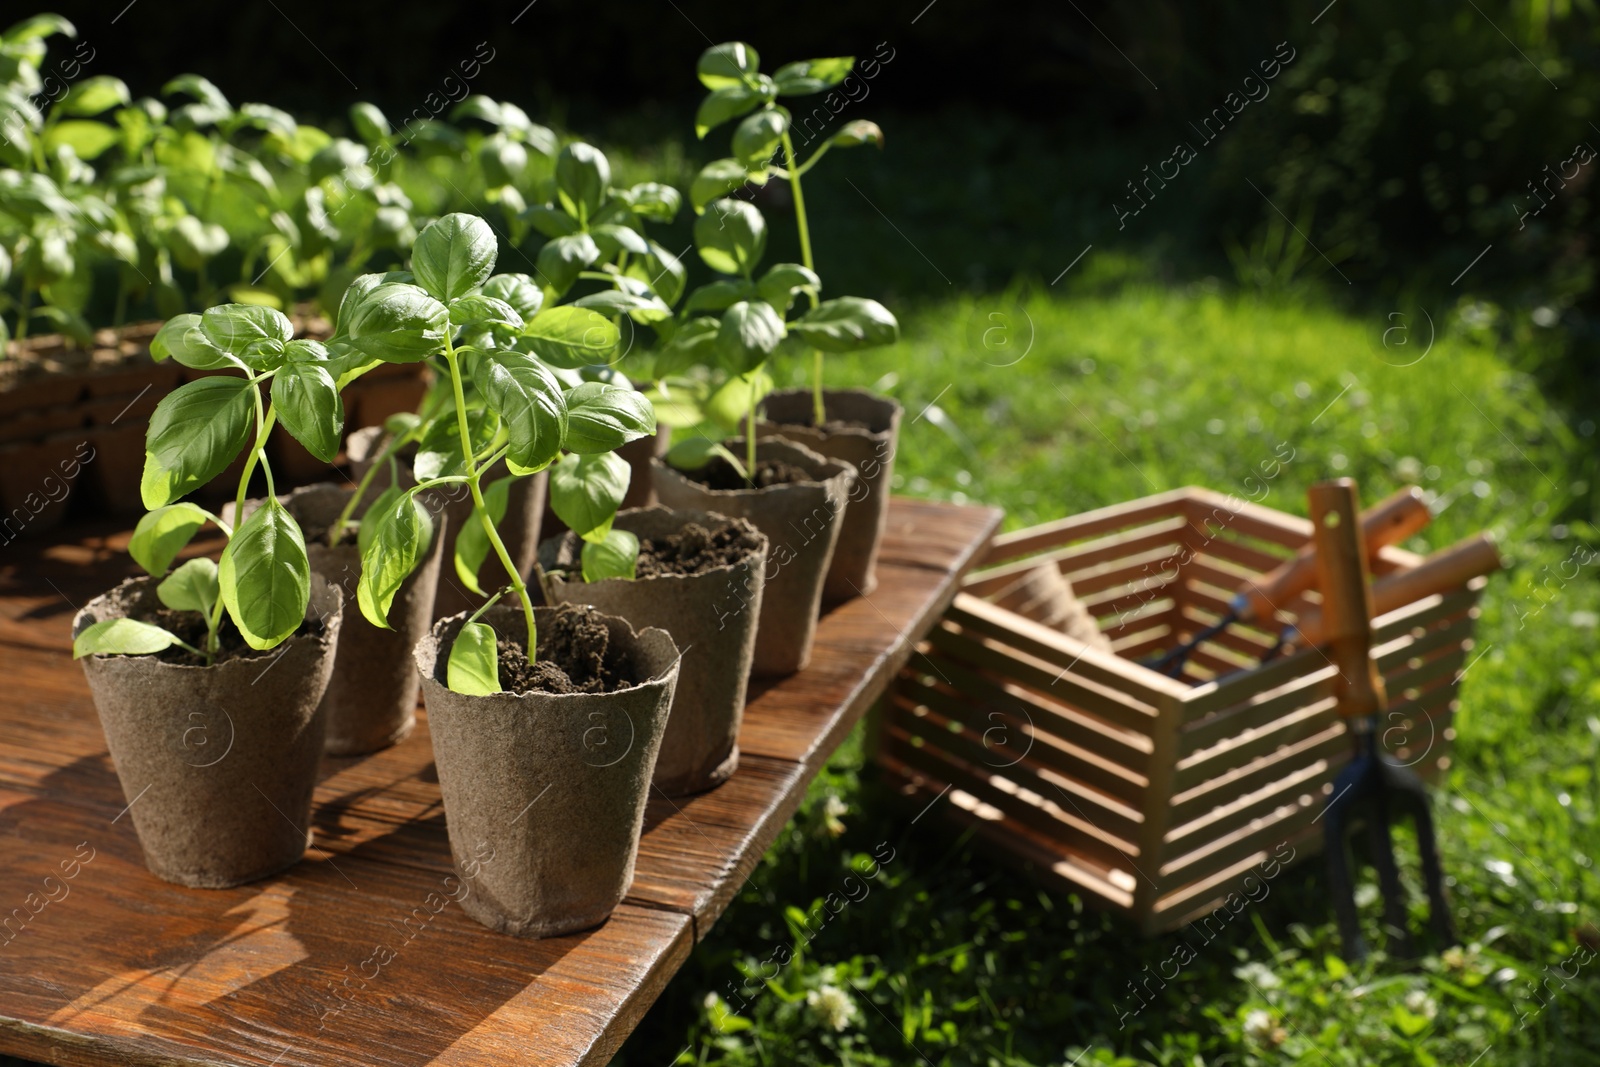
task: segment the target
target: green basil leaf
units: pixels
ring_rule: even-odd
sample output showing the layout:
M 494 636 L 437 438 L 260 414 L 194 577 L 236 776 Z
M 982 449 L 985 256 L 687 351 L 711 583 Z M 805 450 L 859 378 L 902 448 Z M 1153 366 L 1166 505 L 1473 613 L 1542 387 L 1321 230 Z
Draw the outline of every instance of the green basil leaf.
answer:
M 157 596 L 166 607 L 178 611 L 193 611 L 209 615 L 220 593 L 217 563 L 204 556 L 186 561 L 157 586 Z
M 674 442 L 665 457 L 665 461 L 677 470 L 694 471 L 702 469 L 714 459 L 730 455 L 728 449 L 716 440 L 700 435 L 692 435 Z
M 464 695 L 488 695 L 502 692 L 498 674 L 497 636 L 491 626 L 481 622 L 473 622 L 462 625 L 453 643 L 447 665 L 447 686 L 451 691 Z
M 547 237 L 558 237 L 577 233 L 582 229 L 577 220 L 564 211 L 544 205 L 534 205 L 523 211 L 523 218 L 542 234 Z
M 581 565 L 584 582 L 594 582 L 612 578 L 631 580 L 635 578 L 639 547 L 638 537 L 629 531 L 611 528 L 601 540 L 585 542 L 581 554 Z
M 284 365 L 274 377 L 271 390 L 272 401 L 280 422 L 315 458 L 331 463 L 337 455 L 343 433 L 345 410 L 336 382 L 327 369 L 319 363 L 291 362 Z
M 672 223 L 681 207 L 682 197 L 677 188 L 657 182 L 637 183 L 629 189 L 627 199 L 632 212 L 639 217 L 663 223 Z
M 744 420 L 752 401 L 757 402 L 774 388 L 773 380 L 763 366 L 749 373 L 732 377 L 713 393 L 703 405 L 708 418 L 726 430 L 736 430 Z
M 700 286 L 689 297 L 684 306 L 684 311 L 722 311 L 742 300 L 749 300 L 757 295 L 757 289 L 749 281 L 725 279 Z
M 451 213 L 429 224 L 418 236 L 412 250 L 412 269 L 420 286 L 439 301 L 447 303 L 477 289 L 492 275 L 498 252 L 498 243 L 493 231 L 483 219 L 464 213 Z
M 582 221 L 592 218 L 604 199 L 611 177 L 609 162 L 603 152 L 587 143 L 575 142 L 564 147 L 557 156 L 555 168 L 556 191 L 561 205 L 569 214 Z
M 701 82 L 707 89 L 714 90 L 744 84 L 745 78 L 756 74 L 759 69 L 759 56 L 756 50 L 743 42 L 727 42 L 711 46 L 697 60 L 697 74 Z
M 543 303 L 543 293 L 531 277 L 521 273 L 507 273 L 493 276 L 483 285 L 482 295 L 505 301 L 526 321 L 539 313 Z
M 849 75 L 854 66 L 855 56 L 845 56 L 794 62 L 782 66 L 774 73 L 773 78 L 779 95 L 805 95 L 822 91 L 840 83 Z
M 443 411 L 426 429 L 418 445 L 418 450 L 413 462 L 414 474 L 420 483 L 440 477 L 460 476 L 465 474 L 465 464 L 455 412 L 453 406 Z M 497 434 L 498 420 L 479 403 L 469 402 L 467 413 L 470 445 L 475 455 L 480 455 Z
M 391 134 L 391 127 L 384 113 L 375 105 L 365 102 L 359 102 L 351 106 L 349 113 L 352 128 L 360 138 L 370 146 L 385 142 Z
M 546 309 L 526 324 L 523 335 L 535 355 L 557 368 L 572 369 L 605 363 L 620 341 L 620 330 L 609 318 L 593 310 L 568 305 Z
M 694 229 L 695 244 L 703 261 L 714 270 L 724 274 L 748 276 L 764 254 L 767 235 L 765 221 L 759 209 L 744 201 L 724 198 L 712 202 L 695 222 Z
M 789 330 L 806 342 L 825 351 L 848 352 L 890 344 L 899 339 L 898 322 L 892 313 L 877 301 L 854 297 L 842 297 L 823 302 L 789 325 Z
M 855 120 L 847 124 L 831 137 L 827 143 L 835 147 L 853 147 L 865 144 L 872 144 L 881 148 L 884 142 L 884 136 L 880 127 L 874 122 L 867 120 Z
M 748 181 L 750 176 L 746 167 L 738 159 L 728 158 L 714 161 L 701 169 L 691 183 L 690 192 L 691 203 L 697 213 L 703 212 L 708 204 L 740 187 Z
M 248 644 L 256 650 L 271 649 L 294 633 L 304 620 L 309 600 L 310 571 L 302 532 L 289 512 L 270 495 L 235 531 L 221 557 L 218 572 L 222 598 L 228 612 Z
M 697 364 L 710 365 L 721 323 L 719 319 L 703 315 L 681 325 L 670 340 L 658 351 L 655 368 L 655 376 L 659 379 L 682 373 Z
M 451 324 L 456 329 L 485 325 L 500 325 L 519 331 L 524 327 L 523 317 L 509 303 L 497 298 L 481 294 L 469 294 L 451 301 L 448 308 Z
M 650 254 L 642 261 L 637 260 L 629 265 L 628 274 L 642 280 L 669 305 L 675 304 L 685 290 L 688 272 L 676 255 L 653 240 L 650 244 Z
M 363 614 L 374 626 L 389 629 L 388 616 L 394 596 L 426 556 L 433 538 L 433 518 L 416 497 L 415 490 L 398 496 L 378 519 L 367 549 L 363 551 L 361 573 L 357 588 L 357 600 Z
M 146 475 L 141 487 L 144 504 L 149 509 L 160 508 L 217 477 L 249 442 L 255 410 L 254 386 L 244 378 L 216 376 L 187 383 L 161 399 L 151 416 L 146 439 Z
M 83 120 L 66 120 L 52 124 L 45 131 L 43 140 L 46 151 L 53 153 L 63 146 L 71 148 L 74 155 L 85 161 L 94 160 L 122 140 L 122 132 L 102 122 Z
M 626 313 L 639 322 L 648 323 L 672 318 L 672 309 L 657 297 L 641 295 L 615 289 L 599 291 L 574 301 L 572 306 L 592 309 L 608 314 Z
M 75 638 L 73 645 L 73 659 L 79 659 L 88 655 L 141 655 L 159 652 L 177 643 L 177 638 L 166 630 L 154 625 L 127 618 L 118 618 L 99 621 L 89 626 Z
M 293 326 L 289 319 L 273 308 L 256 305 L 235 303 L 216 306 L 205 310 L 200 317 L 200 329 L 216 348 L 238 357 L 247 359 L 257 352 L 276 346 L 276 352 L 281 353 L 283 344 L 293 338 Z
M 226 249 L 228 244 L 228 233 L 221 225 L 206 224 L 194 216 L 186 215 L 175 222 L 169 236 L 174 257 L 180 265 L 192 270 L 197 268 Z
M 642 255 L 650 252 L 649 243 L 641 233 L 629 226 L 615 223 L 596 225 L 589 231 L 595 239 L 603 260 L 612 260 L 620 250 Z
M 129 542 L 128 552 L 137 563 L 151 575 L 157 576 L 165 574 L 176 556 L 208 521 L 208 514 L 196 505 L 185 502 L 157 508 L 141 517 Z
M 760 297 L 782 315 L 789 309 L 797 293 L 809 291 L 814 294 L 820 292 L 821 280 L 814 271 L 799 264 L 781 263 L 775 265 L 765 272 L 756 287 Z
M 587 454 L 610 452 L 629 442 L 654 433 L 656 426 L 654 413 L 648 400 L 636 391 L 608 383 L 584 382 L 567 394 L 568 419 L 565 446 L 569 451 Z
M 0 34 L 0 40 L 13 45 L 44 39 L 58 34 L 74 38 L 78 36 L 75 25 L 63 16 L 52 13 L 35 14 L 18 22 Z
M 789 119 L 787 113 L 775 108 L 769 108 L 757 112 L 744 119 L 735 130 L 732 139 L 732 149 L 736 158 L 748 167 L 764 166 L 771 163 L 780 146 L 782 135 L 789 130 Z
M 470 592 L 481 597 L 487 595 L 479 584 L 479 572 L 492 547 L 480 517 L 475 514 L 470 516 L 456 536 L 453 562 L 458 578 Z M 482 489 L 486 513 L 496 527 L 503 519 L 508 506 L 509 491 L 514 478 L 509 476 L 494 480 Z
M 359 554 L 365 554 L 377 530 L 378 519 L 394 507 L 396 499 L 405 491 L 391 483 L 379 495 L 366 509 L 359 523 L 357 543 Z
M 539 274 L 545 278 L 554 296 L 558 297 L 568 291 L 577 280 L 580 271 L 598 261 L 602 253 L 594 240 L 588 233 L 576 233 L 571 235 L 553 238 L 540 249 L 536 259 L 536 268 Z
M 549 477 L 549 497 L 552 510 L 576 534 L 587 541 L 602 540 L 607 534 L 630 484 L 631 468 L 627 462 L 611 452 L 589 455 L 568 455 L 552 468 Z
M 776 311 L 764 301 L 741 301 L 732 305 L 723 313 L 716 342 L 717 353 L 726 367 L 737 374 L 745 374 L 762 364 L 785 337 L 785 324 Z
M 545 368 L 528 356 L 513 351 L 489 350 L 482 353 L 475 363 L 475 380 L 490 408 L 500 415 L 509 435 L 508 459 L 524 471 L 542 469 L 558 456 L 562 447 L 567 425 L 566 403 L 558 380 Z
M 484 140 L 478 150 L 478 161 L 485 178 L 490 187 L 513 186 L 521 181 L 528 162 L 528 152 L 524 145 L 501 134 L 496 134 Z
M 197 314 L 182 314 L 167 320 L 158 331 L 151 343 L 151 355 L 158 362 L 169 356 L 182 365 L 195 369 L 216 369 L 226 367 L 243 367 L 242 362 L 218 348 L 200 328 L 201 316 Z
M 418 286 L 401 283 L 386 283 L 377 287 L 358 304 L 350 317 L 348 332 L 350 344 L 370 358 L 392 363 L 415 363 L 442 349 L 449 324 L 448 309 Z
M 351 280 L 341 299 L 337 314 L 337 324 L 336 333 L 348 335 L 348 328 L 357 307 L 380 286 L 389 283 L 409 283 L 414 279 L 409 272 L 390 272 L 386 273 L 369 273 L 360 275 Z
M 703 138 L 712 129 L 726 121 L 744 115 L 765 102 L 767 98 L 761 91 L 739 84 L 716 89 L 704 98 L 697 111 L 695 122 L 695 131 L 698 138 Z

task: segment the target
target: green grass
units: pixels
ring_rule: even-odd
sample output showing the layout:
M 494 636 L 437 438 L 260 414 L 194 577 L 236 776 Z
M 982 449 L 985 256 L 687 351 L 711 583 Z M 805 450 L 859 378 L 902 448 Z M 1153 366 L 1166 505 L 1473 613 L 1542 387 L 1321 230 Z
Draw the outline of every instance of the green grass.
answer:
M 1600 800 L 1600 666 L 1596 654 L 1600 561 L 1592 519 L 1593 423 L 1573 427 L 1512 365 L 1517 360 L 1454 319 L 1424 359 L 1408 368 L 1379 342 L 1388 320 L 1361 321 L 1293 299 L 1252 300 L 1200 289 L 1129 290 L 1105 299 L 1068 294 L 971 296 L 901 308 L 906 340 L 891 350 L 832 362 L 829 383 L 873 385 L 900 398 L 908 410 L 897 466 L 899 492 L 1004 505 L 1012 528 L 1188 483 L 1259 497 L 1259 464 L 1292 448 L 1294 459 L 1266 484 L 1264 504 L 1303 515 L 1305 486 L 1333 473 L 1356 476 L 1368 501 L 1413 480 L 1438 495 L 1439 517 L 1410 547 L 1431 550 L 1483 528 L 1500 534 L 1509 571 L 1491 579 L 1462 696 L 1455 763 L 1435 802 L 1464 950 L 1408 967 L 1380 958 L 1351 972 L 1340 963 L 1318 860 L 1296 866 L 1211 942 L 1193 930 L 1148 940 L 1070 895 L 1045 893 L 1020 872 L 986 859 L 932 816 L 920 822 L 863 767 L 859 731 L 813 788 L 804 808 L 620 1054 L 621 1064 L 1258 1064 L 1568 1064 L 1600 1062 L 1600 956 L 1556 974 L 1600 918 L 1596 815 Z M 1170 957 L 1182 938 L 1196 957 L 1140 1011 L 1128 984 Z M 811 940 L 794 923 L 823 896 L 859 896 Z M 885 842 L 895 856 L 867 883 L 846 881 Z

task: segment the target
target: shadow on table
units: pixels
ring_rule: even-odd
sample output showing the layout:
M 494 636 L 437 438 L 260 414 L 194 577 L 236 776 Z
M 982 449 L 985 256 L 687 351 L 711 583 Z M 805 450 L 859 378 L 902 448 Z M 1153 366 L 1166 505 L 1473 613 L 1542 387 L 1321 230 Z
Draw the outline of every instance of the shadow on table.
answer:
M 429 1063 L 594 933 L 541 941 L 508 938 L 489 932 L 465 915 L 457 902 L 463 883 L 441 870 L 406 865 L 395 857 L 426 855 L 446 846 L 442 811 L 411 820 L 344 853 L 315 850 L 284 874 L 232 890 L 193 890 L 166 883 L 147 872 L 108 754 L 80 758 L 43 778 L 40 796 L 0 790 L 0 844 L 16 901 L 49 876 L 66 894 L 49 903 L 0 945 L 0 1012 L 69 1033 L 117 1033 L 149 1054 L 205 1046 L 217 1060 L 287 1064 Z M 343 817 L 340 805 L 323 805 L 318 824 L 337 825 Z M 47 1056 L 54 1039 L 44 1036 L 35 1050 L 17 1045 L 12 1050 Z M 76 871 L 65 881 L 62 864 L 76 858 Z

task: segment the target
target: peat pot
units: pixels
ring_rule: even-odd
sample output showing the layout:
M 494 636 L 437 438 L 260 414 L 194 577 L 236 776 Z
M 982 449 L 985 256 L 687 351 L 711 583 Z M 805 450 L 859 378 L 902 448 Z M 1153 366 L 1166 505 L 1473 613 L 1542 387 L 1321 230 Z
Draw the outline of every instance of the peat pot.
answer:
M 771 393 L 761 402 L 765 420 L 757 427 L 759 437 L 781 437 L 801 444 L 826 457 L 846 462 L 857 468 L 857 480 L 851 488 L 838 539 L 824 585 L 823 602 L 831 604 L 872 593 L 876 585 L 875 567 L 886 521 L 898 435 L 903 408 L 897 401 L 861 389 L 823 390 L 825 423 L 820 429 L 814 425 L 814 397 L 809 389 L 789 389 Z
M 153 656 L 87 656 L 81 661 L 149 870 L 165 880 L 192 887 L 225 888 L 267 877 L 296 863 L 309 843 L 311 801 L 324 739 L 322 700 L 332 672 L 342 613 L 341 596 L 327 581 L 313 575 L 306 627 L 269 652 L 237 657 L 206 667 L 165 663 Z M 73 620 L 74 637 L 99 620 L 140 615 L 160 608 L 154 578 L 131 579 L 90 602 Z
M 581 568 L 582 541 L 572 532 L 542 542 L 539 559 L 543 584 L 550 601 L 590 605 L 636 625 L 666 629 L 683 653 L 674 698 L 654 776 L 654 784 L 670 797 L 706 790 L 726 780 L 738 766 L 737 741 L 755 643 L 767 554 L 767 539 L 743 521 L 714 513 L 656 507 L 619 511 L 613 527 L 657 543 L 693 525 L 707 530 L 736 523 L 748 528 L 752 545 L 738 558 L 695 574 L 662 574 L 630 580 L 618 578 L 585 583 Z
M 657 459 L 654 469 L 658 498 L 667 507 L 708 511 L 749 520 L 770 542 L 751 673 L 766 676 L 792 673 L 805 667 L 809 660 L 821 603 L 824 577 L 828 571 L 855 471 L 851 464 L 826 458 L 803 446 L 784 439 L 768 439 L 757 443 L 757 462 L 778 461 L 804 469 L 808 479 L 760 488 L 712 489 Z M 733 454 L 744 457 L 745 441 L 739 437 L 723 443 Z
M 416 649 L 453 859 L 468 893 L 460 900 L 464 911 L 484 925 L 501 932 L 534 937 L 554 936 L 596 926 L 608 917 L 631 885 L 652 774 L 669 713 L 678 671 L 678 649 L 665 631 L 651 628 L 636 632 L 623 619 L 603 615 L 612 642 L 625 649 L 643 683 L 609 693 L 500 693 L 477 696 L 460 695 L 446 688 L 448 654 L 467 614 L 439 621 Z M 526 632 L 521 610 L 497 605 L 482 617 L 501 637 L 524 641 Z M 555 609 L 537 608 L 536 625 L 544 626 Z
M 351 486 L 322 483 L 298 489 L 279 499 L 305 532 L 310 569 L 341 591 L 345 612 L 338 638 L 335 668 L 323 700 L 327 724 L 325 752 L 334 756 L 356 756 L 380 750 L 403 740 L 414 728 L 419 684 L 412 652 L 431 624 L 448 517 L 436 514 L 434 540 L 428 555 L 396 593 L 389 616 L 391 629 L 377 628 L 365 618 L 355 600 L 361 570 L 359 549 L 354 531 L 330 548 L 325 531 L 336 522 L 354 492 Z M 352 515 L 359 519 L 366 507 L 363 503 Z M 379 495 L 369 488 L 367 504 Z M 259 501 L 249 501 L 245 507 L 251 512 Z

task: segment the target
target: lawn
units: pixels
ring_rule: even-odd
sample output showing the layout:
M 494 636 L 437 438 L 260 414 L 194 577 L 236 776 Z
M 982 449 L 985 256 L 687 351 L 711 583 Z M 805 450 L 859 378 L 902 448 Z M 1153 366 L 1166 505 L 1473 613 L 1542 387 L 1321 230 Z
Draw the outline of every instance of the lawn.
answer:
M 831 364 L 831 383 L 871 385 L 898 396 L 908 411 L 895 477 L 900 493 L 1004 505 L 1009 529 L 1187 483 L 1241 493 L 1262 459 L 1293 453 L 1263 502 L 1303 515 L 1305 486 L 1335 473 L 1357 477 L 1368 501 L 1410 482 L 1435 493 L 1436 522 L 1408 547 L 1427 552 L 1483 528 L 1499 534 L 1509 569 L 1491 580 L 1463 687 L 1455 763 L 1435 803 L 1463 948 L 1407 966 L 1380 958 L 1352 970 L 1339 961 L 1319 861 L 1302 863 L 1212 942 L 1189 930 L 1144 941 L 1129 927 L 980 854 L 932 817 L 921 819 L 873 779 L 858 730 L 812 790 L 805 807 L 618 1057 L 621 1064 L 1258 1064 L 1571 1064 L 1600 1062 L 1600 880 L 1596 874 L 1600 693 L 1598 531 L 1575 518 L 1593 477 L 1593 423 L 1561 410 L 1514 368 L 1526 353 L 1490 341 L 1478 310 L 1436 315 L 1437 340 L 1383 333 L 1397 320 L 1353 318 L 1307 298 L 1242 298 L 1213 285 L 1091 293 L 1094 259 L 1081 263 L 1083 290 L 966 297 L 901 306 L 905 338 L 896 348 Z M 882 869 L 828 926 L 808 940 L 797 920 L 876 856 Z M 1171 954 L 1183 938 L 1197 957 L 1142 1011 L 1129 985 Z M 772 977 L 774 953 L 791 961 Z

